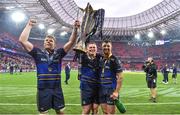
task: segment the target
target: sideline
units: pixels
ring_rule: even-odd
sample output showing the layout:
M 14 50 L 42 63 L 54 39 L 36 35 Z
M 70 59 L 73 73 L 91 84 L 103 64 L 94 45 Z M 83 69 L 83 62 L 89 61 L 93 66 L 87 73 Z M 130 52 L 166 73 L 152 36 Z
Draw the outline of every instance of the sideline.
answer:
M 133 105 L 131 106 L 136 105 L 180 105 L 180 102 L 171 102 L 167 103 L 124 103 L 124 105 Z M 0 103 L 0 106 L 7 106 L 5 105 L 10 106 L 33 106 L 37 104 L 27 104 L 13 103 Z M 81 104 L 71 104 L 69 103 L 64 105 L 71 106 L 81 106 Z

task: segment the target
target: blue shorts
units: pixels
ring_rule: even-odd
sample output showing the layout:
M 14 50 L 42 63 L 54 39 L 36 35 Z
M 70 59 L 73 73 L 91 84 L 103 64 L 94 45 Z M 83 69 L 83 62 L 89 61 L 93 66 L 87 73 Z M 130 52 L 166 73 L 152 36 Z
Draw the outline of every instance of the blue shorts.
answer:
M 92 104 L 94 103 L 99 104 L 99 91 L 98 93 L 99 89 L 98 86 L 94 86 L 93 84 L 82 84 L 81 82 L 81 104 L 82 106 Z M 83 87 L 85 88 L 82 88 Z
M 103 103 L 110 105 L 114 105 L 115 104 L 113 99 L 110 97 L 111 95 L 114 91 L 114 89 L 112 88 L 101 88 L 99 92 L 99 98 L 100 104 L 104 104 Z
M 52 108 L 52 109 L 59 110 L 63 109 L 65 107 L 64 102 L 64 97 L 62 91 L 62 89 L 58 88 L 54 89 L 38 89 L 37 96 L 37 104 L 39 112 L 43 112 L 48 110 Z

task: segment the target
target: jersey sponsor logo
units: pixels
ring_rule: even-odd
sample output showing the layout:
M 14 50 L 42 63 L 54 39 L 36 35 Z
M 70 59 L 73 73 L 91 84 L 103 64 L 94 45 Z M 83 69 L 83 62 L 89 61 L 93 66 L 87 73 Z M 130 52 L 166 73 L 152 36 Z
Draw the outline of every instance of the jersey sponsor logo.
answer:
M 37 52 L 37 55 L 43 55 L 43 53 L 39 52 Z
M 111 104 L 112 106 L 113 102 L 114 101 L 107 101 L 107 104 Z
M 88 67 L 93 68 L 94 68 L 93 65 L 89 64 L 88 63 Z
M 58 58 L 57 60 L 53 60 L 53 62 L 59 62 Z
M 41 61 L 47 61 L 47 59 L 43 58 L 41 58 Z
M 106 69 L 110 69 L 110 67 L 106 65 L 105 68 Z

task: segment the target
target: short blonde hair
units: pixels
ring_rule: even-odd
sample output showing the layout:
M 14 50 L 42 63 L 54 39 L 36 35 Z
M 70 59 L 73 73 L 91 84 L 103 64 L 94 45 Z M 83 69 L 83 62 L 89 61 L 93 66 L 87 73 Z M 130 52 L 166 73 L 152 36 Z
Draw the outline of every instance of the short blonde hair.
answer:
M 55 36 L 51 35 L 46 35 L 46 38 L 52 38 L 56 43 L 56 40 Z

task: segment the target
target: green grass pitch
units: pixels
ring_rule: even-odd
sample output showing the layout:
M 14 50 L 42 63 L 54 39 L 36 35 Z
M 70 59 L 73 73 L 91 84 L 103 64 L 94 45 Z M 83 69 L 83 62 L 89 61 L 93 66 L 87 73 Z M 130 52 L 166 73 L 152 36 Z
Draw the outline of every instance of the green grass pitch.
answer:
M 153 103 L 149 101 L 149 90 L 146 86 L 145 77 L 145 73 L 141 72 L 124 72 L 124 77 L 123 86 L 120 92 L 121 101 L 123 102 L 127 110 L 126 114 L 180 114 L 180 75 L 177 76 L 178 80 L 178 84 L 173 84 L 171 74 L 169 74 L 169 84 L 166 85 L 161 83 L 162 79 L 162 74 L 158 72 L 158 84 L 157 82 L 158 101 L 157 103 Z M 9 73 L 0 74 L 0 114 L 38 114 L 36 106 L 36 81 L 35 72 L 29 72 L 31 73 L 26 73 L 10 75 Z M 65 85 L 64 81 L 65 77 L 64 75 L 64 71 L 62 71 L 62 84 L 65 100 L 66 105 L 65 114 L 80 114 L 81 112 L 80 97 L 79 82 L 77 79 L 77 71 L 72 71 L 70 80 L 68 85 Z M 50 110 L 50 114 L 54 114 L 54 110 Z M 102 113 L 100 107 L 99 109 L 100 114 Z M 119 114 L 118 110 L 116 113 Z

